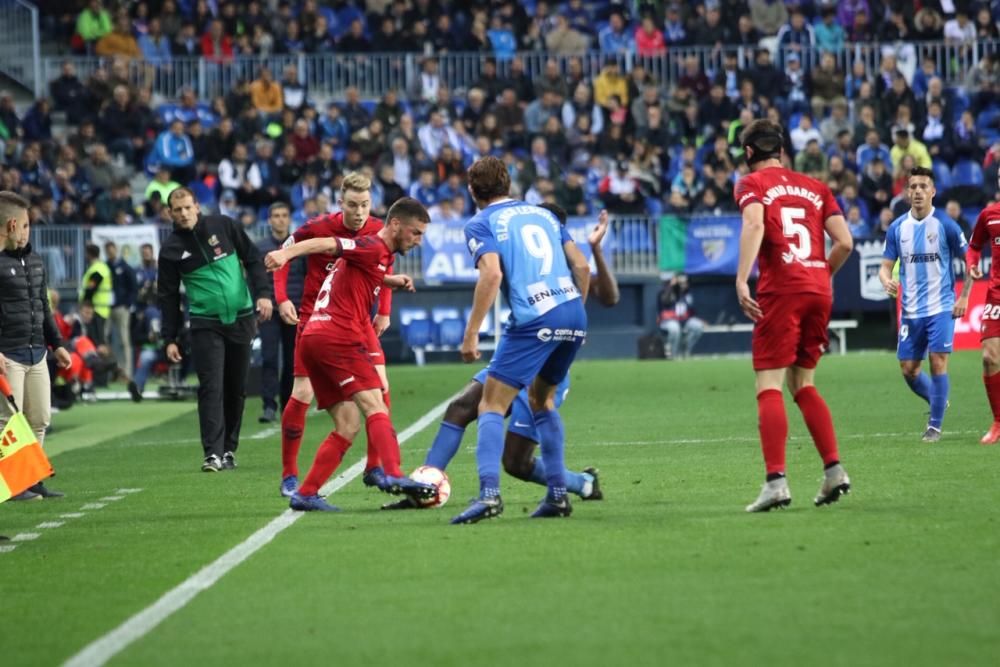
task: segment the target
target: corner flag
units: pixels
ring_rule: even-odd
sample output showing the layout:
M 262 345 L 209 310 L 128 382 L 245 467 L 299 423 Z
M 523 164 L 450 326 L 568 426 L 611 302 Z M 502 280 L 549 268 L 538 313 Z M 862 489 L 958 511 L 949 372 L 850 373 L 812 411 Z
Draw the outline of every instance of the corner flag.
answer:
M 0 391 L 14 410 L 13 416 L 8 420 L 0 434 L 0 502 L 3 502 L 27 489 L 40 481 L 52 476 L 54 471 L 24 415 L 18 408 L 9 384 L 4 376 L 0 374 Z

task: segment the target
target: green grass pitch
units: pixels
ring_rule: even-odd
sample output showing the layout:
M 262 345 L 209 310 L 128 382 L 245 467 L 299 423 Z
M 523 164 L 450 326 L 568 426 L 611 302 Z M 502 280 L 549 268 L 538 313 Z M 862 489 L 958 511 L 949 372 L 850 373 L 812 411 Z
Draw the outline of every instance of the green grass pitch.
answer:
M 787 399 L 791 429 L 788 457 L 793 504 L 787 511 L 747 516 L 742 507 L 756 497 L 763 476 L 749 359 L 676 362 L 585 362 L 573 367 L 571 395 L 564 407 L 569 467 L 599 466 L 607 500 L 576 504 L 571 520 L 533 521 L 527 518 L 544 491 L 504 477 L 505 516 L 475 527 L 446 524 L 476 492 L 473 426 L 450 470 L 453 498 L 444 508 L 419 512 L 379 512 L 386 497 L 353 481 L 330 498 L 346 511 L 338 515 L 307 515 L 116 657 L 110 665 L 555 665 L 993 665 L 1000 652 L 1000 448 L 977 444 L 990 420 L 975 352 L 953 355 L 951 404 L 940 444 L 921 443 L 927 406 L 906 389 L 892 355 L 871 353 L 825 358 L 817 379 L 833 413 L 854 491 L 837 505 L 815 509 L 811 501 L 821 481 L 821 466 L 794 403 Z M 258 403 L 249 400 L 237 472 L 201 474 L 194 404 L 79 406 L 57 416 L 48 447 L 59 475 L 49 484 L 68 493 L 62 500 L 0 505 L 0 534 L 39 534 L 0 556 L 0 665 L 58 665 L 144 608 L 279 515 L 279 436 L 257 424 Z M 472 373 L 471 366 L 392 367 L 394 422 L 400 432 L 460 388 Z M 301 461 L 304 469 L 330 424 L 326 415 L 310 415 Z M 404 466 L 415 468 L 434 435 L 436 423 L 404 444 Z M 362 435 L 344 465 L 364 455 Z

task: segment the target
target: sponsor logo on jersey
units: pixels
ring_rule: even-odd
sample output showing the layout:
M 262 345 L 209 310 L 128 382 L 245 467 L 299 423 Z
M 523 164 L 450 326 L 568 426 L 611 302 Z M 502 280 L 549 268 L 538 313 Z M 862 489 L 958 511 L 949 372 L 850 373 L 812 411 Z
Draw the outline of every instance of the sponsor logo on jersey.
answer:
M 219 244 L 219 240 L 215 234 L 214 234 L 209 237 L 208 242 L 210 246 L 216 246 Z
M 908 264 L 914 264 L 940 262 L 941 258 L 940 253 L 920 253 L 916 254 L 911 254 L 906 260 Z
M 353 239 L 339 238 L 338 236 L 338 241 L 340 245 L 342 251 L 347 250 L 354 250 L 356 247 L 356 243 Z
M 748 192 L 741 196 L 738 202 L 738 207 L 742 207 L 744 203 L 747 199 L 755 197 L 755 193 L 752 192 Z
M 354 381 L 356 377 L 352 376 L 340 382 L 338 385 L 342 387 Z
M 551 329 L 547 328 L 542 328 L 536 334 L 539 340 L 543 342 L 548 342 L 552 339 L 553 333 Z
M 189 258 L 192 256 L 190 252 L 185 250 L 182 254 L 181 256 L 181 260 L 184 260 Z
M 528 297 L 527 301 L 529 305 L 535 305 L 561 295 L 572 294 L 578 294 L 578 290 L 574 285 L 562 287 L 555 287 L 550 289 L 542 290 Z

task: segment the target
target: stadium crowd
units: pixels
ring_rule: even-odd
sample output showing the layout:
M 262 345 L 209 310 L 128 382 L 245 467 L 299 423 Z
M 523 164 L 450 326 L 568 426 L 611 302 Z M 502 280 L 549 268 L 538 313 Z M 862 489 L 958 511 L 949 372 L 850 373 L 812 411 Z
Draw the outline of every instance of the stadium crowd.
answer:
M 369 0 L 365 2 L 173 0 L 108 3 L 91 0 L 75 14 L 42 5 L 49 29 L 72 53 L 100 56 L 102 65 L 80 78 L 70 60 L 49 86 L 49 95 L 19 114 L 8 94 L 0 95 L 0 186 L 29 198 L 33 225 L 170 223 L 164 203 L 171 189 L 188 184 L 211 209 L 239 220 L 256 239 L 267 235 L 266 210 L 276 200 L 289 203 L 294 225 L 335 208 L 342 175 L 359 170 L 373 181 L 373 216 L 407 193 L 429 207 L 434 221 L 460 220 L 474 212 L 465 184 L 466 170 L 477 157 L 495 154 L 507 163 L 516 196 L 532 203 L 552 202 L 579 216 L 604 208 L 618 215 L 734 213 L 733 183 L 746 173 L 738 143 L 739 129 L 764 116 L 788 126 L 785 160 L 797 170 L 825 180 L 837 195 L 856 238 L 877 238 L 908 205 L 901 192 L 910 168 L 924 165 L 958 186 L 938 188 L 953 211 L 994 198 L 1000 154 L 1000 77 L 997 49 L 1000 2 L 965 2 L 710 0 L 692 3 L 477 0 Z M 379 100 L 363 100 L 358 89 L 313 92 L 294 63 L 272 70 L 266 62 L 220 97 L 199 100 L 193 88 L 183 87 L 174 99 L 161 99 L 144 81 L 186 56 L 224 65 L 245 57 L 297 54 L 364 54 L 419 53 L 420 70 L 403 90 L 385 90 Z M 902 68 L 896 58 L 900 43 L 939 39 L 977 54 L 971 70 L 940 72 L 936 60 L 916 42 L 916 67 Z M 460 52 L 479 53 L 481 75 L 467 90 L 449 90 L 439 69 L 439 55 Z M 688 48 L 676 80 L 653 79 L 653 59 Z M 858 42 L 883 44 L 876 70 L 841 55 Z M 551 54 L 540 76 L 528 76 L 523 53 Z M 584 51 L 600 51 L 603 65 L 595 77 L 584 76 Z M 713 49 L 721 66 L 712 67 L 690 47 Z M 53 112 L 63 112 L 66 128 L 53 132 Z M 748 48 L 754 57 L 741 68 L 736 49 Z
M 140 221 L 169 222 L 161 204 L 173 186 L 195 182 L 221 212 L 241 219 L 260 236 L 264 209 L 276 199 L 291 203 L 295 224 L 334 207 L 339 178 L 347 171 L 364 170 L 375 183 L 376 214 L 405 192 L 433 209 L 435 219 L 453 219 L 472 213 L 464 182 L 465 170 L 477 156 L 495 154 L 507 161 L 519 195 L 530 202 L 555 201 L 575 215 L 605 207 L 615 214 L 713 213 L 733 210 L 732 185 L 743 171 L 736 136 L 751 118 L 769 116 L 790 126 L 787 154 L 793 168 L 829 181 L 860 237 L 875 236 L 904 204 L 898 197 L 908 169 L 915 165 L 996 170 L 1000 114 L 994 113 L 1000 70 L 987 48 L 959 87 L 946 89 L 933 58 L 925 58 L 909 79 L 897 65 L 894 48 L 886 45 L 878 71 L 866 71 L 861 60 L 842 72 L 834 55 L 851 42 L 941 39 L 970 45 L 996 38 L 998 3 L 949 3 L 951 16 L 933 3 L 871 2 L 705 2 L 692 4 L 537 3 L 491 2 L 434 2 L 423 0 L 322 5 L 315 2 L 139 2 L 108 6 L 93 0 L 78 15 L 56 22 L 74 50 L 110 58 L 84 82 L 69 62 L 50 86 L 51 99 L 40 99 L 20 118 L 8 97 L 0 100 L 0 135 L 5 145 L 0 185 L 31 197 L 34 223 L 127 224 Z M 427 55 L 407 90 L 387 90 L 377 103 L 360 99 L 357 88 L 343 90 L 343 101 L 319 104 L 293 64 L 275 72 L 261 66 L 253 80 L 241 80 L 223 97 L 200 101 L 190 87 L 179 91 L 177 100 L 160 100 L 129 76 L 130 59 L 169 69 L 172 58 L 191 55 L 217 62 L 251 55 L 407 51 L 429 54 L 475 50 L 483 57 L 481 79 L 459 97 L 442 82 L 435 55 Z M 677 82 L 654 81 L 640 57 L 624 72 L 621 53 L 652 57 L 690 45 L 717 47 L 726 54 L 718 71 L 705 71 L 698 56 L 687 57 Z M 516 52 L 543 50 L 556 55 L 597 48 L 607 58 L 598 76 L 586 79 L 579 60 L 549 60 L 541 77 L 530 78 Z M 733 46 L 756 46 L 769 38 L 779 49 L 759 48 L 751 67 L 740 69 Z M 52 110 L 63 110 L 73 130 L 63 143 L 52 140 Z M 146 172 L 150 181 L 139 198 L 126 186 L 134 171 Z M 815 67 L 804 56 L 814 47 L 826 52 Z M 961 194 L 960 205 L 981 194 L 979 187 Z

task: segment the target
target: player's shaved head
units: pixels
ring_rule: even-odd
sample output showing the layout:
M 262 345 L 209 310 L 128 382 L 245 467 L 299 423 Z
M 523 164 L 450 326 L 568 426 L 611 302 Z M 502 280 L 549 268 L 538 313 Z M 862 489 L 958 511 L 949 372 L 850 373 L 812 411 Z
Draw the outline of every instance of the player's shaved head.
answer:
M 742 132 L 740 140 L 749 165 L 763 160 L 780 158 L 784 138 L 783 129 L 780 125 L 767 119 L 757 119 L 750 123 Z
M 486 204 L 497 199 L 509 196 L 511 184 L 509 172 L 502 160 L 493 156 L 486 156 L 476 161 L 469 170 L 468 176 L 470 192 L 478 204 Z

